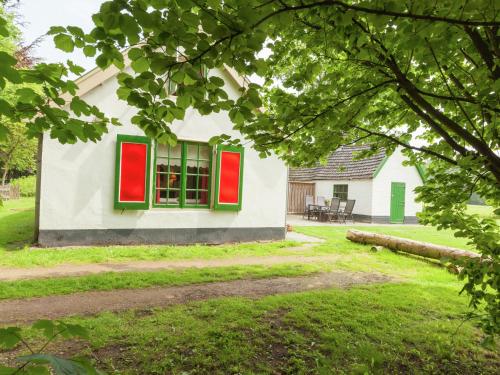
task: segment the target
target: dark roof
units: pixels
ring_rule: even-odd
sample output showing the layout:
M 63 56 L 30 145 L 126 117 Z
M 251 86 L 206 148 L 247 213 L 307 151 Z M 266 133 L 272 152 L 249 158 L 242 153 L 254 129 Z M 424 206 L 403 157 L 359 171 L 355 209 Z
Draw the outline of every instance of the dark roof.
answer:
M 374 173 L 384 160 L 386 151 L 382 149 L 372 156 L 362 159 L 354 160 L 358 152 L 369 148 L 369 146 L 343 146 L 330 155 L 326 165 L 319 164 L 315 167 L 307 168 L 290 168 L 289 175 L 289 181 L 334 180 L 369 179 L 373 178 Z

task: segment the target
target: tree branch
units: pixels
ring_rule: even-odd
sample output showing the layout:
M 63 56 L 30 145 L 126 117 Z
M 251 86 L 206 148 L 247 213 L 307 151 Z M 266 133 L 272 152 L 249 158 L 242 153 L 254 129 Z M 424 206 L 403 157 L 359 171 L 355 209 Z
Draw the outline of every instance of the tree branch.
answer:
M 454 160 L 438 153 L 434 151 L 424 147 L 419 147 L 413 146 L 403 142 L 396 137 L 385 133 L 375 132 L 371 130 L 366 129 L 356 125 L 353 125 L 353 128 L 357 129 L 366 133 L 370 135 L 370 136 L 374 136 L 383 138 L 388 139 L 392 142 L 397 144 L 405 148 L 425 153 L 431 155 L 449 163 L 455 165 L 459 164 Z

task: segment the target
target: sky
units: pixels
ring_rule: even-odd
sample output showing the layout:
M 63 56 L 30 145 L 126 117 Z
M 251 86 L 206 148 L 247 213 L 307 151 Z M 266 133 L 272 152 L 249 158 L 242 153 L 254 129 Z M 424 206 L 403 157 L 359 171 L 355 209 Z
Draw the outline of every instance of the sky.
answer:
M 98 11 L 100 4 L 105 0 L 21 0 L 18 8 L 18 12 L 23 23 L 22 29 L 25 41 L 28 43 L 47 32 L 51 26 L 80 26 L 85 32 L 90 31 L 93 27 L 91 16 Z M 51 36 L 47 36 L 36 50 L 34 54 L 45 62 L 64 62 L 69 59 L 88 70 L 93 68 L 95 65 L 93 58 L 86 58 L 81 51 L 77 49 L 72 53 L 66 53 L 55 48 L 53 41 Z

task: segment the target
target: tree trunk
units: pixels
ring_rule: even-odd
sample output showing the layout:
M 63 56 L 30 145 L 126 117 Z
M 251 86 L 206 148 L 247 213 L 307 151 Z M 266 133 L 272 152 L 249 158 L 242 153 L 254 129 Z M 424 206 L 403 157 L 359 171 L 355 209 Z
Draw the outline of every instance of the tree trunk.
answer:
M 448 258 L 458 259 L 461 258 L 480 258 L 479 254 L 473 252 L 450 247 L 406 239 L 393 236 L 355 230 L 348 230 L 346 237 L 353 242 L 383 246 L 392 250 L 401 251 L 421 256 L 435 259 Z
M 2 186 L 5 186 L 6 182 L 7 175 L 9 170 L 9 168 L 5 166 L 4 169 L 4 171 L 2 177 Z

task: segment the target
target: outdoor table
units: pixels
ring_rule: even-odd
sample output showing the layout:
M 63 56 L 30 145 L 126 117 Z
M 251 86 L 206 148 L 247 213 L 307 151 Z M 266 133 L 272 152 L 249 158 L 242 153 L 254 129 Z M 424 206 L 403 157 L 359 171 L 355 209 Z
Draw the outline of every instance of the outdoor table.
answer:
M 329 207 L 327 206 L 317 206 L 319 211 L 318 214 L 318 221 L 323 222 L 325 222 L 329 220 L 328 214 L 329 210 L 328 211 Z

